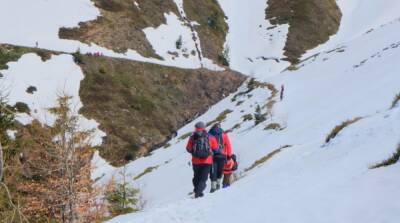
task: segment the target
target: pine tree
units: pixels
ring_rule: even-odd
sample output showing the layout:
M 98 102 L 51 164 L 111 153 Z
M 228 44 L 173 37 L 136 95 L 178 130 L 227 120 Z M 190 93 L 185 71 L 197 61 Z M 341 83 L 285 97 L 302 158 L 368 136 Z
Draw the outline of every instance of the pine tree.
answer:
M 124 214 L 132 212 L 137 211 L 137 207 L 139 202 L 138 196 L 139 192 L 139 190 L 134 188 L 129 187 L 128 183 L 126 181 L 126 165 L 125 165 L 121 174 L 122 176 L 122 182 L 120 183 L 115 184 L 111 190 L 107 195 L 107 201 L 109 202 L 110 206 L 110 211 L 113 216 Z
M 263 114 L 260 105 L 257 105 L 254 116 L 255 120 L 255 125 L 257 125 L 265 121 L 266 121 L 266 114 Z
M 177 50 L 181 49 L 183 44 L 182 35 L 180 35 L 175 44 L 176 44 L 176 49 L 179 49 Z

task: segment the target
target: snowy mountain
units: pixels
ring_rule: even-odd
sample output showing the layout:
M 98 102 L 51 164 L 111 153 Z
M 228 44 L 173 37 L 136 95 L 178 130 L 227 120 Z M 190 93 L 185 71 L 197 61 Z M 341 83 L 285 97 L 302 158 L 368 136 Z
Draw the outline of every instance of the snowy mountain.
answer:
M 300 1 L 285 9 L 285 4 L 272 0 L 235 1 L 229 0 L 206 1 L 199 3 L 189 0 L 164 0 L 162 7 L 155 1 L 107 1 L 96 0 L 54 1 L 0 0 L 0 46 L 21 46 L 23 52 L 8 48 L 17 58 L 0 62 L 3 85 L 10 86 L 9 103 L 12 107 L 18 102 L 25 102 L 35 115 L 19 114 L 16 120 L 27 125 L 35 118 L 48 125 L 54 121 L 47 109 L 56 103 L 56 92 L 61 89 L 73 96 L 73 103 L 83 129 L 96 128 L 93 144 L 107 148 L 95 153 L 92 162 L 94 169 L 91 176 L 97 185 L 105 185 L 112 179 L 121 181 L 120 173 L 125 171 L 130 186 L 139 189 L 143 210 L 113 218 L 107 222 L 305 222 L 398 222 L 400 218 L 400 166 L 398 162 L 400 147 L 400 63 L 400 2 L 393 0 L 382 1 L 374 0 Z M 235 173 L 235 181 L 231 187 L 193 200 L 188 193 L 192 191 L 190 154 L 184 149 L 194 125 L 199 120 L 209 124 L 219 122 L 229 133 L 234 153 L 238 155 L 239 168 Z M 130 162 L 124 167 L 115 167 L 109 163 L 120 164 L 129 147 L 143 141 L 136 149 L 138 159 Z M 145 103 L 136 108 L 127 106 L 140 92 L 158 102 L 152 107 Z M 77 65 L 73 53 L 78 50 L 82 53 L 85 64 Z M 157 137 L 147 136 L 160 127 L 159 122 L 165 124 Z M 30 86 L 38 87 L 37 93 L 27 95 L 26 90 Z M 37 49 L 50 53 L 51 57 L 43 59 Z M 197 93 L 221 90 L 213 95 Z M 156 118 L 166 113 L 170 114 L 161 121 Z M 244 78 L 236 71 L 249 77 L 242 85 Z M 157 90 L 163 86 L 174 91 Z M 204 79 L 212 86 L 204 86 Z M 178 128 L 176 136 L 169 137 Z M 151 81 L 141 78 L 151 76 Z
M 227 16 L 230 29 L 227 39 L 230 48 L 232 68 L 271 84 L 277 89 L 284 84 L 285 93 L 282 101 L 267 88 L 257 88 L 248 93 L 238 97 L 233 94 L 216 105 L 205 114 L 180 130 L 177 138 L 170 142 L 171 146 L 154 152 L 150 157 L 142 158 L 128 165 L 128 173 L 134 178 L 149 167 L 156 167 L 153 171 L 136 180 L 133 185 L 140 187 L 147 205 L 144 211 L 115 218 L 111 222 L 397 222 L 400 218 L 400 204 L 397 192 L 400 185 L 398 180 L 399 164 L 375 169 L 370 167 L 390 157 L 398 149 L 399 139 L 400 110 L 398 105 L 390 109 L 393 98 L 399 93 L 400 81 L 398 60 L 399 56 L 399 4 L 395 1 L 388 2 L 372 1 L 337 1 L 343 15 L 339 30 L 329 41 L 306 53 L 300 63 L 286 70 L 287 64 L 278 63 L 273 60 L 252 62 L 246 58 L 259 56 L 261 52 L 268 52 L 270 57 L 282 58 L 285 36 L 277 35 L 272 47 L 263 43 L 262 33 L 257 29 L 259 24 L 269 25 L 263 15 L 263 1 L 245 2 L 219 1 Z M 191 168 L 188 163 L 190 155 L 184 151 L 186 140 L 179 140 L 179 136 L 191 131 L 195 122 L 201 120 L 210 121 L 227 109 L 231 110 L 222 124 L 226 130 L 235 127 L 230 134 L 234 152 L 238 155 L 240 165 L 236 181 L 232 187 L 198 200 L 191 200 L 187 194 L 191 189 Z M 255 113 L 259 104 L 268 115 L 267 121 L 255 126 L 253 120 L 243 122 L 243 115 Z M 335 138 L 326 143 L 326 138 L 333 128 L 357 117 L 362 119 L 343 128 Z M 276 122 L 280 127 L 276 130 L 267 127 Z M 283 25 L 275 29 L 283 31 L 288 28 Z M 238 92 L 246 91 L 245 85 Z M 100 169 L 96 177 L 105 170 Z M 273 104 L 270 108 L 264 105 Z

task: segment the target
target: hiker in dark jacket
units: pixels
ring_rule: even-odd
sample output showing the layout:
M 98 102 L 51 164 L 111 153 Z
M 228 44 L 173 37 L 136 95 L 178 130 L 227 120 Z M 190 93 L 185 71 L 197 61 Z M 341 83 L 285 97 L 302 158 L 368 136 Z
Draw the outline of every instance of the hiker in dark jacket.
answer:
M 213 151 L 213 163 L 211 172 L 210 176 L 211 180 L 211 193 L 221 188 L 221 183 L 223 175 L 223 171 L 225 163 L 232 154 L 231 146 L 230 141 L 227 134 L 223 131 L 220 124 L 216 124 L 214 125 L 213 125 L 209 132 L 210 135 L 214 136 L 217 141 L 218 145 L 218 149 Z
M 213 163 L 213 156 L 212 158 L 213 151 L 218 149 L 218 144 L 215 138 L 209 135 L 205 129 L 206 127 L 203 122 L 198 122 L 195 126 L 195 130 L 190 138 L 187 144 L 186 150 L 192 154 L 192 162 L 194 174 L 193 181 L 194 190 L 195 198 L 201 197 L 203 196 L 203 192 L 206 187 L 206 182 L 211 171 L 212 161 Z

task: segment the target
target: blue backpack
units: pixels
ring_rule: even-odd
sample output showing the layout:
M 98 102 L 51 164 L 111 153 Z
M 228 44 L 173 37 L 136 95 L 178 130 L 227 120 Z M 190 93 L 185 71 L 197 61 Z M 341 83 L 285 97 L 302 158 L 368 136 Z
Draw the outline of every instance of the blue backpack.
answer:
M 213 151 L 214 156 L 216 156 L 221 155 L 223 150 L 224 150 L 223 135 L 223 130 L 220 128 L 212 128 L 209 132 L 209 134 L 215 137 L 218 143 L 218 149 Z

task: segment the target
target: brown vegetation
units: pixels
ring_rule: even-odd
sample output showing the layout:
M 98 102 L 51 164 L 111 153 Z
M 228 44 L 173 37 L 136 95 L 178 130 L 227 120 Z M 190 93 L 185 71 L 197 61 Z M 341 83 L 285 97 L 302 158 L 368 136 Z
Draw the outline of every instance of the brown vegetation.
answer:
M 284 49 L 285 53 L 284 54 L 291 63 L 297 63 L 302 54 L 307 50 L 311 49 L 327 41 L 331 35 L 334 35 L 338 30 L 342 14 L 335 0 L 283 0 L 269 0 L 266 10 L 266 17 L 272 25 L 285 24 L 289 24 L 289 31 L 286 44 Z
M 111 58 L 84 56 L 81 66 L 86 78 L 82 81 L 80 95 L 84 106 L 80 111 L 87 117 L 93 118 L 100 123 L 100 128 L 107 133 L 104 145 L 100 151 L 101 155 L 114 164 L 122 164 L 124 157 L 128 154 L 134 158 L 142 156 L 165 143 L 174 131 L 190 121 L 199 114 L 206 111 L 208 107 L 219 101 L 226 95 L 237 89 L 240 84 L 244 81 L 244 77 L 232 71 L 216 72 L 203 69 L 197 70 L 187 70 L 151 64 Z
M 392 109 L 397 105 L 400 100 L 400 93 L 398 94 L 394 97 L 394 98 L 392 102 L 391 109 Z
M 221 64 L 224 62 L 219 59 L 223 55 L 224 44 L 228 29 L 228 26 L 225 21 L 225 15 L 219 4 L 216 0 L 204 0 L 200 1 L 196 0 L 184 0 L 183 5 L 184 9 L 189 20 L 198 22 L 201 25 L 193 27 L 198 33 L 201 43 L 201 48 L 203 56 L 211 59 Z
M 9 194 L 13 202 L 19 206 L 22 214 L 28 220 L 11 222 L 96 222 L 105 216 L 107 208 L 104 202 L 97 199 L 101 189 L 93 187 L 93 183 L 90 177 L 90 162 L 93 151 L 88 143 L 92 131 L 77 131 L 77 117 L 72 115 L 69 111 L 69 97 L 60 97 L 58 106 L 51 109 L 57 118 L 54 127 L 45 126 L 36 121 L 26 126 L 15 125 L 18 130 L 15 140 L 10 141 L 8 148 L 13 148 L 6 150 L 4 161 L 7 165 L 7 171 L 4 176 L 4 182 L 10 189 Z M 9 216 L 6 203 L 3 203 L 5 194 L 1 189 L 0 198 L 1 203 L 0 214 L 2 218 Z
M 328 143 L 340 133 L 340 131 L 341 131 L 348 126 L 355 123 L 356 122 L 362 119 L 361 117 L 359 117 L 349 120 L 346 121 L 341 124 L 336 126 L 328 135 L 326 138 L 325 143 Z
M 400 160 L 400 143 L 397 147 L 396 151 L 392 154 L 392 156 L 385 160 L 377 164 L 376 164 L 369 168 L 371 169 L 383 167 L 386 167 L 392 165 L 396 163 Z
M 54 54 L 58 54 L 55 52 L 53 52 L 41 49 L 33 48 L 29 48 L 10 45 L 4 44 L 0 44 L 0 70 L 8 68 L 7 63 L 10 62 L 16 61 L 23 55 L 27 53 L 35 53 L 44 61 L 50 59 L 51 55 Z
M 159 57 L 155 52 L 151 45 L 146 38 L 143 29 L 149 27 L 157 27 L 165 22 L 164 13 L 174 12 L 177 15 L 179 15 L 176 5 L 172 0 L 135 0 L 139 5 L 140 9 L 135 6 L 134 1 L 130 0 L 92 0 L 101 12 L 101 16 L 93 21 L 85 22 L 81 22 L 78 28 L 60 28 L 59 35 L 61 38 L 78 40 L 89 44 L 93 42 L 99 45 L 113 50 L 117 52 L 125 52 L 129 49 L 135 50 L 142 55 L 148 57 Z
M 134 180 L 138 180 L 139 179 L 145 175 L 152 172 L 152 171 L 157 169 L 159 166 L 151 166 L 153 167 L 149 167 L 144 170 L 144 171 L 133 178 Z
M 206 124 L 207 126 L 207 127 L 217 123 L 220 123 L 226 119 L 227 115 L 233 112 L 233 111 L 229 109 L 225 109 L 227 110 L 222 111 L 215 119 L 211 121 Z
M 286 146 L 281 146 L 281 147 L 271 152 L 265 156 L 257 160 L 249 167 L 245 169 L 245 172 L 247 172 L 259 166 L 272 158 L 277 154 L 281 152 L 283 149 L 291 147 L 290 145 L 284 145 Z
M 282 130 L 282 128 L 280 124 L 278 123 L 271 123 L 267 125 L 264 129 L 265 130 L 275 130 L 279 131 L 277 130 Z

